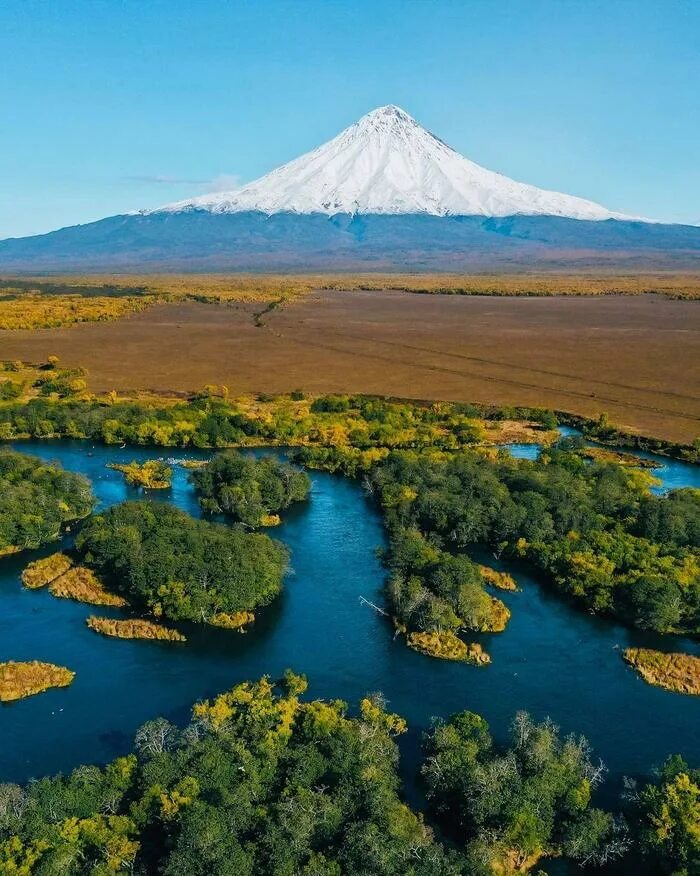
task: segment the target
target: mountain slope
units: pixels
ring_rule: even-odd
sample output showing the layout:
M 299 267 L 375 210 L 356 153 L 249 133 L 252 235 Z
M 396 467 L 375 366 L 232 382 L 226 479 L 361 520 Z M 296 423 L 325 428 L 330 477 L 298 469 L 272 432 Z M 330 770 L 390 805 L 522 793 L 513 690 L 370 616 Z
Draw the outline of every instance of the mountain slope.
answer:
M 700 227 L 656 223 L 622 216 L 592 202 L 518 183 L 474 164 L 458 154 L 395 106 L 374 110 L 326 144 L 234 192 L 204 196 L 153 210 L 121 215 L 32 237 L 0 241 L 0 271 L 29 272 L 59 270 L 326 270 L 341 269 L 482 270 L 551 268 L 700 269 Z
M 220 213 L 193 210 L 185 212 L 119 216 L 30 238 L 0 241 L 0 270 L 27 272 L 59 270 L 305 270 L 482 270 L 587 267 L 700 270 L 700 228 L 619 221 L 584 221 L 554 217 L 439 217 L 428 215 L 335 215 L 279 213 L 269 216 L 260 212 Z
M 198 209 L 219 213 L 257 211 L 269 214 L 281 212 L 335 214 L 425 214 L 441 216 L 469 215 L 499 217 L 511 215 L 547 215 L 589 220 L 633 218 L 616 214 L 593 202 L 520 183 L 485 169 L 465 158 L 425 129 L 402 109 L 389 105 L 370 112 L 330 141 L 235 191 L 208 195 L 167 205 L 154 212 L 177 212 Z

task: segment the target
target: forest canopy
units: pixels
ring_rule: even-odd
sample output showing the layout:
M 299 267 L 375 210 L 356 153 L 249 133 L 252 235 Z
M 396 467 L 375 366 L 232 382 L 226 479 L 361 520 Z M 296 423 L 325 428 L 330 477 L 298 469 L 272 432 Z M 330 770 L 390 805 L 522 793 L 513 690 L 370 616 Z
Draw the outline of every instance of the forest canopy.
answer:
M 555 588 L 590 611 L 616 615 L 632 626 L 662 633 L 700 631 L 700 490 L 675 490 L 662 497 L 651 495 L 648 473 L 612 463 L 586 460 L 568 439 L 553 447 L 544 449 L 538 460 L 513 459 L 508 453 L 489 455 L 477 449 L 452 452 L 396 450 L 379 460 L 360 458 L 344 448 L 302 448 L 297 454 L 306 464 L 361 475 L 383 510 L 391 541 L 385 559 L 390 571 L 388 592 L 393 612 L 409 627 L 427 630 L 471 628 L 484 602 L 479 593 L 479 574 L 466 552 L 476 545 L 487 544 L 496 554 L 525 559 L 536 567 Z
M 388 711 L 380 695 L 367 695 L 351 713 L 343 701 L 303 700 L 307 679 L 288 670 L 276 684 L 265 678 L 240 684 L 211 700 L 195 704 L 190 723 L 183 729 L 159 717 L 137 730 L 133 752 L 103 767 L 81 766 L 67 776 L 46 777 L 23 785 L 0 784 L 0 868 L 3 873 L 48 876 L 107 876 L 123 872 L 154 876 L 493 876 L 529 872 L 541 858 L 553 855 L 589 865 L 614 860 L 633 846 L 646 855 L 650 873 L 699 873 L 700 855 L 697 838 L 698 774 L 677 757 L 670 758 L 658 779 L 643 789 L 628 811 L 629 831 L 619 818 L 591 805 L 591 794 L 604 776 L 604 767 L 593 758 L 585 738 L 563 737 L 549 721 L 538 724 L 522 712 L 515 717 L 509 747 L 496 746 L 482 717 L 463 711 L 435 728 L 425 739 L 422 773 L 427 786 L 431 817 L 452 840 L 449 846 L 438 841 L 430 825 L 401 799 L 396 738 L 406 731 L 405 719 Z
M 123 595 L 133 607 L 176 621 L 208 622 L 215 614 L 248 611 L 271 602 L 280 592 L 288 557 L 284 546 L 264 535 L 248 533 L 236 528 L 194 519 L 171 505 L 145 501 L 134 501 L 112 507 L 87 521 L 76 538 L 76 548 L 84 564 L 94 569 L 107 584 Z
M 63 526 L 90 513 L 94 501 L 89 481 L 83 476 L 65 471 L 56 463 L 47 463 L 35 457 L 0 448 L 0 555 L 14 550 L 33 549 L 58 537 Z
M 203 509 L 210 513 L 224 513 L 251 527 L 256 527 L 292 504 L 307 498 L 311 485 L 308 475 L 291 465 L 268 456 L 258 459 L 233 451 L 216 454 L 206 466 L 192 473 L 191 478 L 199 494 L 199 502 Z

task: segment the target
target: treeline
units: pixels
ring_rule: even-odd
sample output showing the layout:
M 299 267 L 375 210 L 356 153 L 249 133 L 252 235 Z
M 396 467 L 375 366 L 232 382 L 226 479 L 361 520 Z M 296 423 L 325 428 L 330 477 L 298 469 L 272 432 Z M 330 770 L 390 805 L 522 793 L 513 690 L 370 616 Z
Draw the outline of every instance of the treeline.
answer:
M 37 547 L 60 536 L 61 530 L 67 523 L 85 517 L 92 509 L 94 501 L 89 481 L 83 476 L 65 471 L 57 463 L 48 464 L 35 457 L 0 448 L 0 554 Z
M 631 625 L 660 632 L 698 633 L 700 626 L 700 491 L 686 488 L 660 498 L 649 494 L 649 476 L 641 471 L 606 462 L 586 461 L 577 450 L 577 442 L 567 439 L 542 452 L 539 461 L 517 460 L 504 453 L 491 457 L 477 450 L 447 454 L 430 451 L 393 451 L 383 460 L 365 465 L 364 480 L 381 505 L 389 531 L 390 546 L 385 560 L 391 571 L 388 590 L 392 611 L 418 629 L 456 628 L 466 614 L 462 603 L 474 590 L 475 571 L 462 553 L 472 545 L 486 544 L 502 555 L 526 559 L 537 567 L 557 589 L 593 612 L 614 614 Z M 363 460 L 343 449 L 302 448 L 298 455 L 307 464 L 361 474 Z
M 87 520 L 76 537 L 76 549 L 83 564 L 93 569 L 110 588 L 124 596 L 133 608 L 175 621 L 216 622 L 217 615 L 248 611 L 271 602 L 280 592 L 288 557 L 284 545 L 264 535 L 245 532 L 241 529 L 196 519 L 168 504 L 135 500 L 115 506 Z
M 118 400 L 116 396 L 103 400 L 59 400 L 36 398 L 24 403 L 10 402 L 0 405 L 0 439 L 8 440 L 21 437 L 90 439 L 110 444 L 127 443 L 158 446 L 223 448 L 243 444 L 319 444 L 331 446 L 353 445 L 359 449 L 382 447 L 410 448 L 426 446 L 454 449 L 480 442 L 483 438 L 479 409 L 468 404 L 448 403 L 417 404 L 362 396 L 325 396 L 308 402 L 301 393 L 292 393 L 290 397 L 264 398 L 245 405 L 228 399 L 223 388 L 211 388 L 189 402 L 161 404 Z M 488 412 L 489 419 L 526 418 L 541 424 L 543 429 L 555 428 L 557 420 L 551 412 L 536 409 L 514 408 Z
M 307 474 L 291 465 L 271 457 L 256 459 L 231 450 L 214 456 L 207 465 L 191 474 L 191 479 L 198 493 L 201 507 L 207 512 L 217 514 L 224 513 L 252 528 L 273 520 L 273 515 L 294 503 L 306 499 L 312 485 Z
M 228 692 L 194 707 L 191 723 L 182 730 L 162 718 L 146 723 L 136 734 L 134 752 L 102 768 L 81 766 L 68 776 L 38 779 L 25 786 L 0 784 L 0 867 L 3 873 L 48 876 L 105 876 L 122 872 L 171 876 L 474 876 L 526 872 L 542 857 L 563 855 L 579 863 L 601 863 L 621 856 L 633 845 L 646 854 L 649 872 L 697 874 L 700 863 L 696 816 L 700 798 L 699 775 L 676 757 L 670 760 L 655 783 L 643 788 L 627 812 L 629 825 L 590 804 L 591 793 L 603 777 L 604 767 L 594 762 L 585 738 L 562 737 L 551 723 L 536 724 L 523 713 L 513 723 L 511 744 L 506 750 L 493 745 L 484 719 L 465 711 L 426 734 L 422 770 L 433 818 L 453 838 L 449 848 L 437 841 L 431 828 L 400 797 L 396 737 L 407 729 L 404 719 L 387 711 L 379 695 L 363 698 L 354 717 L 341 701 L 301 701 L 307 680 L 288 671 L 280 682 L 241 683 Z

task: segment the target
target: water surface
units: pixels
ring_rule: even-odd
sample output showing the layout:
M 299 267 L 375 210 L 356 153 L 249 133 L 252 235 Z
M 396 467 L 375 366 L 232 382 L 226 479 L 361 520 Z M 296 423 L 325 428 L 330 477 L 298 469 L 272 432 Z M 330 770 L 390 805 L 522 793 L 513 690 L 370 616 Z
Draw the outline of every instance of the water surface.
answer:
M 158 714 L 183 722 L 192 702 L 266 673 L 276 678 L 288 667 L 309 674 L 311 696 L 341 698 L 353 705 L 368 691 L 383 691 L 391 708 L 407 717 L 411 731 L 402 740 L 402 770 L 412 796 L 421 735 L 436 717 L 467 708 L 486 716 L 497 739 L 504 740 L 514 711 L 525 708 L 539 720 L 549 715 L 566 732 L 583 732 L 611 770 L 605 796 L 613 803 L 623 775 L 645 775 L 672 751 L 700 764 L 700 699 L 672 693 L 646 685 L 621 659 L 621 650 L 632 644 L 700 653 L 698 642 L 640 633 L 578 611 L 546 589 L 523 567 L 495 565 L 513 571 L 522 591 L 502 596 L 513 612 L 505 633 L 477 636 L 493 658 L 486 669 L 433 660 L 411 651 L 396 639 L 388 621 L 358 599 L 361 595 L 381 606 L 384 572 L 374 552 L 385 540 L 380 516 L 355 481 L 313 471 L 311 500 L 285 513 L 282 525 L 270 532 L 289 546 L 292 561 L 282 598 L 263 612 L 248 634 L 182 625 L 190 640 L 182 644 L 114 640 L 94 634 L 83 622 L 96 608 L 21 588 L 20 572 L 30 560 L 58 549 L 60 544 L 0 560 L 0 660 L 44 660 L 68 666 L 77 673 L 72 686 L 0 707 L 0 781 L 21 781 L 88 762 L 102 762 L 129 750 L 137 726 Z M 14 442 L 15 449 L 58 461 L 67 469 L 89 476 L 101 507 L 145 494 L 126 485 L 121 474 L 105 467 L 107 462 L 163 458 L 167 450 L 142 448 L 117 448 L 69 442 Z M 176 466 L 172 490 L 148 492 L 148 499 L 171 502 L 195 516 L 200 512 L 185 469 Z M 664 460 L 664 487 L 698 484 L 698 467 Z M 207 458 L 207 451 L 172 451 L 179 458 Z

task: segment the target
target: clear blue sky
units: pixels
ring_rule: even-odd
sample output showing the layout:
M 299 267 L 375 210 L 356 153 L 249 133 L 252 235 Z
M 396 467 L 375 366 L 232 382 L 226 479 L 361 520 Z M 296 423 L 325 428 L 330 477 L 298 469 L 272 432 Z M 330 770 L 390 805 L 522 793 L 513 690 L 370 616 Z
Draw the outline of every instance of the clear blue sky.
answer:
M 193 0 L 1 0 L 0 21 L 0 237 L 34 233 L 203 193 L 229 178 L 248 181 L 330 138 L 365 112 L 381 104 L 396 103 L 470 159 L 522 181 L 594 199 L 613 209 L 667 220 L 700 222 L 700 0 L 580 0 L 346 0 L 220 2 Z

